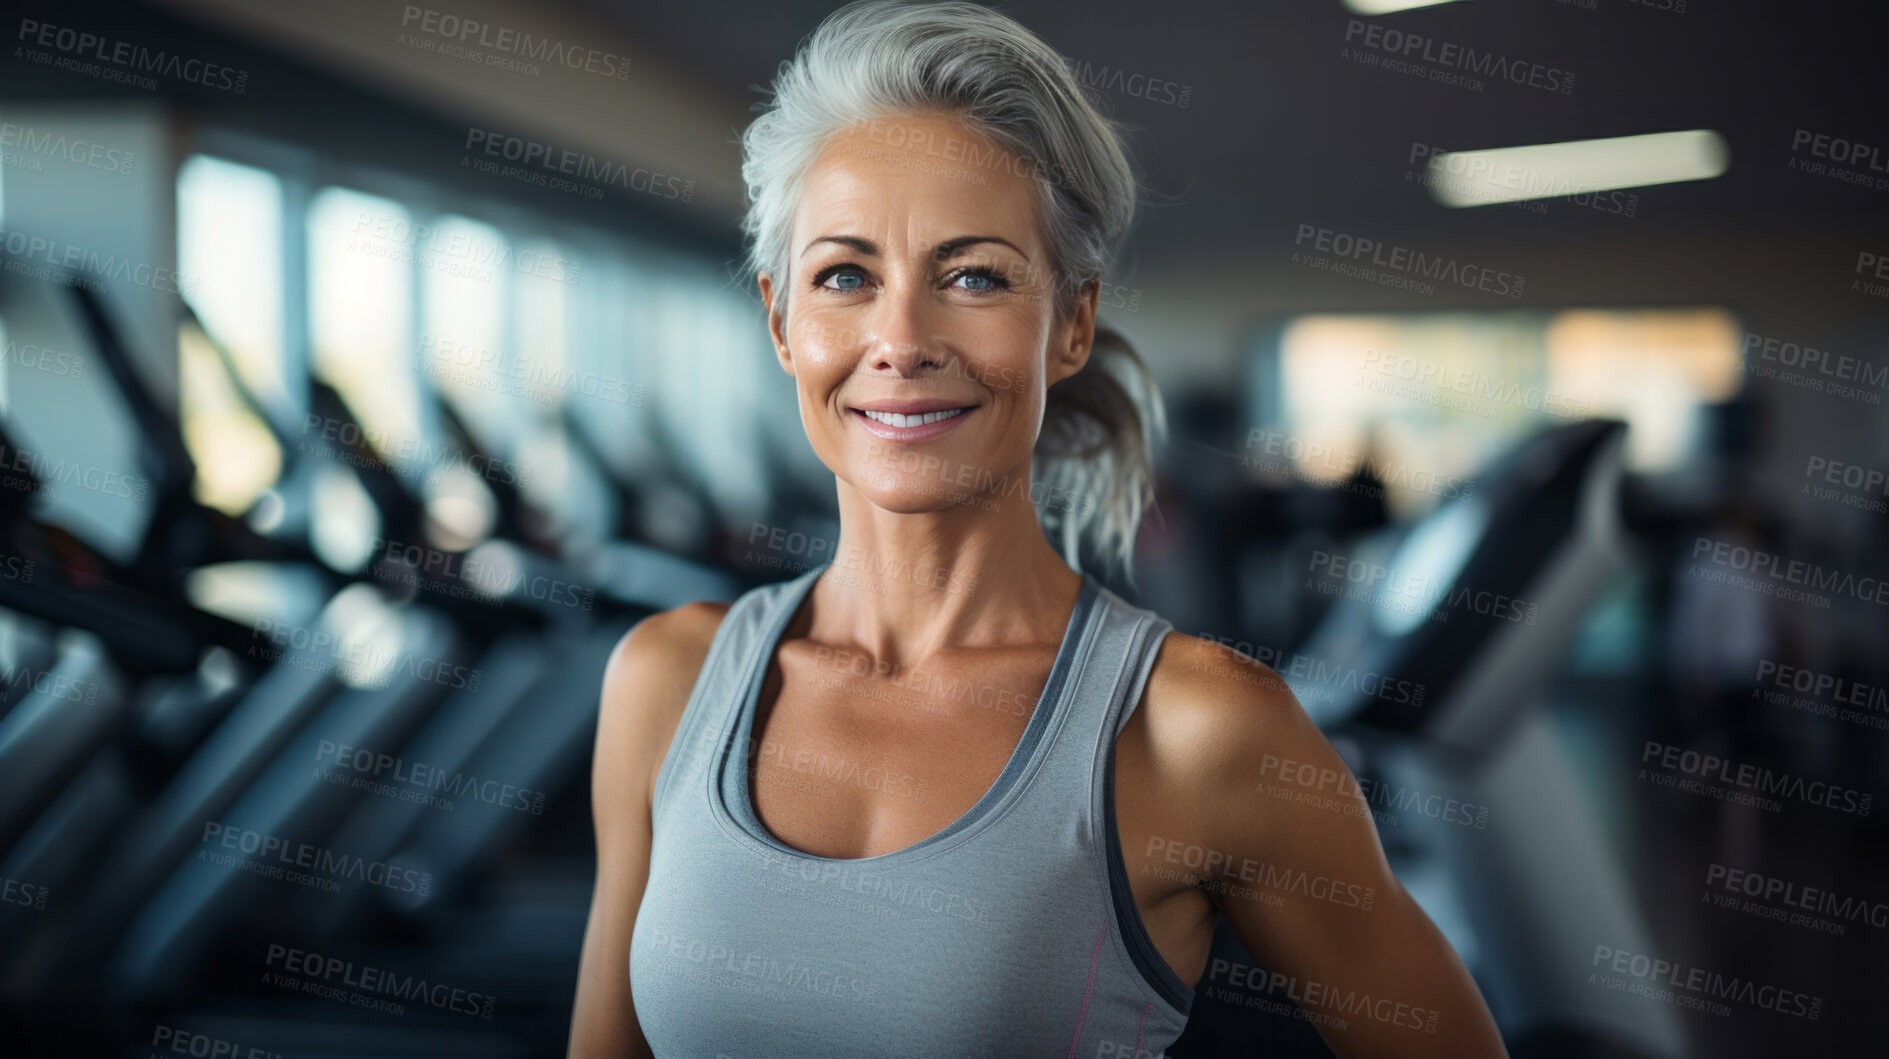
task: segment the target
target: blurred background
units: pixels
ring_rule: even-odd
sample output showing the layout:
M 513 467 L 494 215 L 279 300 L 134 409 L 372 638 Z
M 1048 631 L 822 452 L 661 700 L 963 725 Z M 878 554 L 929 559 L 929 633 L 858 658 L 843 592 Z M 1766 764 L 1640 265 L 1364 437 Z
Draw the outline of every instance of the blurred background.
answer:
M 602 663 L 618 637 L 646 613 L 788 577 L 833 557 L 834 500 L 738 267 L 739 133 L 774 70 L 833 3 L 175 1 L 12 5 L 0 84 L 0 1052 L 10 1055 L 561 1056 L 593 875 L 588 766 Z M 1134 576 L 1089 567 L 1125 597 L 1282 672 L 1358 774 L 1393 866 L 1473 969 L 1516 1057 L 1856 1055 L 1889 1037 L 1889 885 L 1877 791 L 1889 746 L 1889 486 L 1889 122 L 1883 121 L 1882 20 L 1822 4 L 1644 2 L 1172 4 L 1019 0 L 1004 7 L 1063 53 L 1096 104 L 1125 125 L 1146 189 L 1138 227 L 1102 297 L 1102 316 L 1140 349 L 1165 391 L 1170 430 Z M 1223 927 L 1175 1056 L 1329 1054 Z

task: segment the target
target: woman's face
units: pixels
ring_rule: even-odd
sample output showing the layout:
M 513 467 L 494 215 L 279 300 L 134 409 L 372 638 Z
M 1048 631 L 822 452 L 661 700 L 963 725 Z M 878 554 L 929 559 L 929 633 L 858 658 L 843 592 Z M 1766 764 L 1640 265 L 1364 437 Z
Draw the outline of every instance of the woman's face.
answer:
M 790 238 L 788 277 L 762 276 L 760 284 L 781 365 L 796 381 L 802 423 L 815 450 L 835 475 L 880 508 L 902 512 L 943 510 L 974 496 L 1022 497 L 1049 385 L 1081 369 L 1093 338 L 1095 287 L 1089 288 L 1067 320 L 1057 320 L 1051 258 L 1038 215 L 1030 171 L 951 116 L 899 116 L 855 127 L 832 138 L 805 175 Z

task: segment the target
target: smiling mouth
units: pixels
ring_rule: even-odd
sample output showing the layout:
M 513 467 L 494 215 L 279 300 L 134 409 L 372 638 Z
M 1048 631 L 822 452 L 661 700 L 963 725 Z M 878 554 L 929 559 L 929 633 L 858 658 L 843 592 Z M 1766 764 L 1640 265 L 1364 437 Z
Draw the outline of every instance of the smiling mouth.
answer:
M 925 408 L 920 403 L 912 411 L 896 412 L 877 409 L 849 408 L 858 426 L 867 433 L 881 440 L 898 443 L 925 443 L 954 431 L 967 418 L 966 414 L 974 411 L 980 406 L 940 407 Z
M 900 428 L 921 426 L 956 417 L 970 410 L 968 407 L 909 415 L 860 409 L 852 409 L 870 420 L 890 426 Z

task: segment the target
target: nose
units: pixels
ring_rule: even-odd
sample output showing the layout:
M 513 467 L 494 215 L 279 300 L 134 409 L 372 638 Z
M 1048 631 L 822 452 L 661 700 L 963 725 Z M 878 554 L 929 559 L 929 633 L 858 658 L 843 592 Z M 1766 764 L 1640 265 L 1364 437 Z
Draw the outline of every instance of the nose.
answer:
M 869 371 L 895 373 L 902 377 L 912 377 L 943 367 L 947 358 L 932 314 L 936 307 L 923 283 L 890 283 L 875 301 L 871 315 L 863 363 Z

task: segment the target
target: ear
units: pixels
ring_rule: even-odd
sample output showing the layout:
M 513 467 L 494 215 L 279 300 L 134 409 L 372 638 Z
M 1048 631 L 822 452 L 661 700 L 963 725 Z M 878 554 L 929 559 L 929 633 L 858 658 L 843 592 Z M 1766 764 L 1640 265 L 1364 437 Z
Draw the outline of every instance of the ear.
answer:
M 791 376 L 795 374 L 791 354 L 788 348 L 785 335 L 784 305 L 777 307 L 775 298 L 776 292 L 770 273 L 762 272 L 758 276 L 759 290 L 767 312 L 768 331 L 775 347 L 779 364 L 784 372 Z
M 1069 318 L 1061 324 L 1052 340 L 1046 371 L 1049 386 L 1079 372 L 1086 364 L 1092 352 L 1096 329 L 1096 322 L 1099 297 L 1099 281 L 1092 280 L 1085 284 L 1074 305 Z

